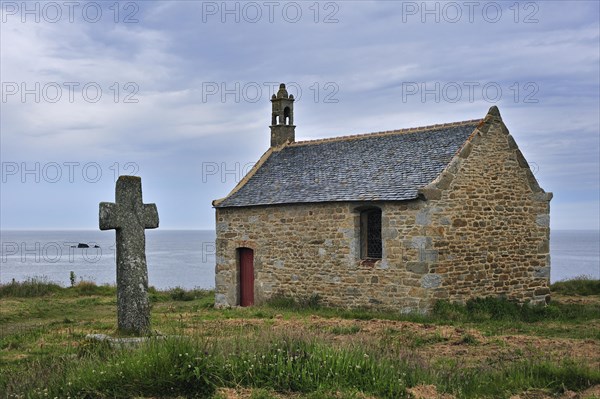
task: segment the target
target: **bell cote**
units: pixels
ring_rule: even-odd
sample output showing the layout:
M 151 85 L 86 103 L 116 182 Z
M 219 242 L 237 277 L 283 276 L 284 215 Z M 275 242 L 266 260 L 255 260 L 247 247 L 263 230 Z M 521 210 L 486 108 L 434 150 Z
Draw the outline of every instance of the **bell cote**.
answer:
M 295 127 L 293 117 L 294 95 L 288 95 L 285 84 L 281 83 L 277 94 L 273 94 L 271 99 L 272 105 L 272 117 L 270 129 L 271 131 L 271 147 L 277 147 L 282 145 L 287 142 L 294 142 L 295 138 Z

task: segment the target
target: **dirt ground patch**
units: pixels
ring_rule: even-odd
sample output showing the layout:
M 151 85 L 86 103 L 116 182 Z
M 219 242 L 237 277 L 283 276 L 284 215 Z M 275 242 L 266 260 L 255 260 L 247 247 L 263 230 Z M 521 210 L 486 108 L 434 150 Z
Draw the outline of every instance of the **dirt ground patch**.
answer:
M 420 385 L 415 387 L 407 389 L 407 391 L 412 399 L 455 399 L 455 396 L 448 394 L 439 393 L 434 385 Z
M 549 394 L 543 390 L 532 390 L 516 395 L 511 396 L 510 399 L 600 399 L 600 385 L 596 385 L 582 392 L 578 393 L 568 390 L 559 396 L 554 396 Z
M 452 326 L 425 324 L 401 321 L 379 320 L 357 320 L 335 319 L 312 316 L 307 319 L 293 319 L 285 320 L 279 317 L 272 319 L 233 319 L 204 322 L 202 328 L 213 331 L 225 331 L 235 329 L 247 329 L 250 333 L 259 330 L 278 332 L 292 332 L 303 335 L 309 335 L 317 340 L 338 345 L 342 347 L 353 346 L 385 345 L 399 353 L 409 350 L 424 358 L 435 360 L 441 358 L 459 359 L 461 363 L 475 365 L 483 363 L 489 365 L 505 361 L 515 361 L 521 358 L 536 356 L 557 359 L 567 357 L 581 360 L 593 367 L 600 367 L 600 341 L 590 339 L 552 338 L 516 334 L 493 336 L 484 336 L 480 331 Z
M 600 295 L 590 295 L 586 296 L 578 295 L 568 295 L 553 293 L 550 300 L 563 303 L 570 304 L 594 305 L 600 304 Z
M 258 392 L 265 392 L 261 390 L 245 389 L 222 388 L 217 391 L 216 398 L 229 399 L 247 399 L 251 398 L 254 393 Z M 269 397 L 280 399 L 290 399 L 301 398 L 303 395 L 292 393 L 275 393 L 269 392 Z M 352 397 L 358 399 L 377 399 L 368 395 L 358 394 Z M 332 398 L 341 399 L 345 399 L 345 396 L 341 393 L 332 393 L 331 396 Z

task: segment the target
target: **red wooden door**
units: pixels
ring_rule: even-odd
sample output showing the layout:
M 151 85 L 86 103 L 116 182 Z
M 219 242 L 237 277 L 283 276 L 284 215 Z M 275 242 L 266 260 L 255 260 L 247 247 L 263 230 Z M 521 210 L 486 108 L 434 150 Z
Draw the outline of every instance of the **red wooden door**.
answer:
M 254 302 L 254 278 L 253 255 L 253 250 L 246 248 L 239 248 L 240 266 L 240 305 L 244 307 L 247 306 L 252 306 Z

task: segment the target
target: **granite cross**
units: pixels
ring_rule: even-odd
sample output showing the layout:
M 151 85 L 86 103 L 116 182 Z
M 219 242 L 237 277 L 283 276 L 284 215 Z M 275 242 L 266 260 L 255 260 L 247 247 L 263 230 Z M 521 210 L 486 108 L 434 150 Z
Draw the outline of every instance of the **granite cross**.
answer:
M 99 224 L 100 230 L 116 229 L 117 294 L 117 306 L 118 326 L 119 330 L 143 334 L 150 333 L 150 310 L 147 292 L 148 284 L 147 266 L 145 252 L 145 229 L 157 228 L 159 224 L 158 212 L 155 204 L 143 204 L 142 197 L 141 178 L 134 176 L 119 176 L 116 185 L 115 203 L 101 202 L 99 206 Z

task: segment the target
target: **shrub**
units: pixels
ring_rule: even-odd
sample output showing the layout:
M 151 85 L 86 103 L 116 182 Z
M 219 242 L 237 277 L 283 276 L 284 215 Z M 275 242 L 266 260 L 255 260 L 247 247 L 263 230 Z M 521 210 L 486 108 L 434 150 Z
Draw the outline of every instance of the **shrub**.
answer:
M 453 303 L 448 301 L 440 300 L 435 302 L 433 307 L 431 311 L 431 315 L 437 318 L 445 320 L 452 320 L 452 321 L 465 319 L 467 311 L 465 306 L 457 303 Z
M 196 299 L 200 299 L 206 297 L 210 295 L 210 291 L 202 289 L 198 289 L 186 290 L 180 287 L 176 287 L 166 291 L 171 299 L 177 301 L 191 301 Z
M 320 307 L 321 298 L 319 294 L 312 294 L 311 296 L 307 297 L 301 298 L 298 300 L 298 304 L 303 308 L 313 309 L 319 309 Z
M 188 292 L 183 289 L 179 287 L 175 287 L 169 291 L 169 295 L 172 300 L 179 301 L 190 301 L 194 299 L 195 299 L 192 293 Z

